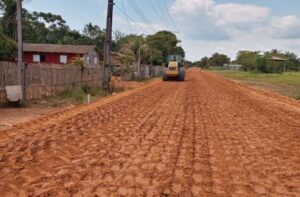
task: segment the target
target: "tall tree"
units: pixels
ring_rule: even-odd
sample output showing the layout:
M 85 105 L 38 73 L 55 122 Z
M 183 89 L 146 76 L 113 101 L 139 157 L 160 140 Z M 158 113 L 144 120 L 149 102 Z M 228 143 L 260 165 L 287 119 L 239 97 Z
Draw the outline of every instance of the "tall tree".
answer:
M 236 63 L 241 65 L 243 66 L 242 69 L 247 71 L 251 71 L 256 69 L 257 65 L 257 62 L 260 57 L 261 59 L 260 51 L 239 51 L 237 55 Z M 262 62 L 264 61 L 259 61 Z
M 216 53 L 214 54 L 213 54 L 211 58 L 209 60 L 210 65 L 213 66 L 225 66 L 223 65 L 228 64 L 230 63 L 230 59 L 227 55 Z
M 199 67 L 204 68 L 208 68 L 210 64 L 209 62 L 209 58 L 208 57 L 204 57 L 198 62 L 196 62 L 196 65 Z
M 167 31 L 160 31 L 153 35 L 148 36 L 147 38 L 147 42 L 149 46 L 149 47 L 161 52 L 165 62 L 166 60 L 167 62 L 167 57 L 172 54 L 178 54 L 184 55 L 183 52 L 182 48 L 179 48 L 178 45 L 180 42 L 181 41 L 177 39 L 176 35 L 171 32 Z
M 16 29 L 17 24 L 16 21 L 16 1 L 14 0 L 1 0 L 2 3 L 1 4 L 0 8 L 3 16 L 0 19 L 0 24 L 3 28 L 4 33 L 9 37 L 15 39 L 16 41 L 16 34 L 17 36 Z
M 0 26 L 0 60 L 14 60 L 14 59 L 16 56 L 17 49 L 17 45 L 15 41 L 6 36 L 3 32 L 2 28 Z

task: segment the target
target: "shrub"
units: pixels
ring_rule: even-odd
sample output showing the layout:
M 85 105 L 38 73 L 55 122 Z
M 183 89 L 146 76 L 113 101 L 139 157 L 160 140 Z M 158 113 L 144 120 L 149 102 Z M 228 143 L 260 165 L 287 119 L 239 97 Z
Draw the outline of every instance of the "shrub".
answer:
M 71 90 L 67 90 L 62 92 L 58 94 L 57 95 L 56 97 L 63 99 L 69 99 L 71 98 L 75 100 L 76 101 L 80 102 L 84 101 L 85 97 L 85 94 L 83 90 L 81 89 L 69 89 Z

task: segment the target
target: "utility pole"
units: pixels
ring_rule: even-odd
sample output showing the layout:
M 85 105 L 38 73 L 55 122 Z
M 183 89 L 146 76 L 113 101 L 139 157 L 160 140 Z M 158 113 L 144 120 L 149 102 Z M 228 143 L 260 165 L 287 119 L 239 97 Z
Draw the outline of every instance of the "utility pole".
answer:
M 23 101 L 21 102 L 26 101 L 26 97 L 25 80 L 25 68 L 23 62 L 23 49 L 22 24 L 22 5 L 21 0 L 18 0 L 16 1 L 17 5 L 17 24 L 18 50 L 18 57 L 17 61 L 18 65 L 18 80 L 20 85 L 21 85 Z
M 111 52 L 112 34 L 112 28 L 113 16 L 113 12 L 114 0 L 108 0 L 107 20 L 106 27 L 105 43 L 104 50 L 104 60 L 103 79 L 103 88 L 110 90 L 111 70 L 112 70 L 111 65 Z

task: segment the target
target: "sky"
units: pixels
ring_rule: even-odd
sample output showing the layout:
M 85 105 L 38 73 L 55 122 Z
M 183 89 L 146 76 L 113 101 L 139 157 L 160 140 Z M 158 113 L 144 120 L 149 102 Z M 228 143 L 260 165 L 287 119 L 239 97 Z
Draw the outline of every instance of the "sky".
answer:
M 176 33 L 181 42 L 181 46 L 186 50 L 186 59 L 193 61 L 199 60 L 205 56 L 209 56 L 216 52 L 223 53 L 235 59 L 236 55 L 239 50 L 252 50 L 267 51 L 275 48 L 280 50 L 293 52 L 300 56 L 300 0 L 115 0 L 113 25 L 114 31 L 118 30 L 125 33 L 150 34 L 160 30 L 168 30 Z M 57 14 L 62 15 L 72 29 L 82 30 L 85 24 L 91 22 L 105 29 L 106 12 L 107 8 L 107 0 L 53 0 L 49 1 L 43 0 L 25 0 L 24 7 L 30 11 L 34 11 L 51 12 Z

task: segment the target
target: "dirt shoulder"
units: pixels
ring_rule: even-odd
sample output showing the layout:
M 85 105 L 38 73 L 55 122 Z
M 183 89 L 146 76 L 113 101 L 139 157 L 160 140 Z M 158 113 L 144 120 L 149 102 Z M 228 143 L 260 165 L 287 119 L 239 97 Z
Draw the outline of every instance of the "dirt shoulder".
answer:
M 26 107 L 20 108 L 4 107 L 0 107 L 0 131 L 6 129 L 10 128 L 18 124 L 27 122 L 31 120 L 41 118 L 41 117 L 67 110 L 71 108 L 75 108 L 81 105 L 86 101 L 79 102 L 71 98 L 64 99 L 59 97 L 49 97 L 38 100 L 30 101 Z M 113 81 L 116 88 L 121 91 L 121 92 L 117 93 L 113 93 L 113 95 L 106 95 L 96 96 L 92 98 L 93 102 L 97 101 L 101 99 L 107 99 L 113 96 L 122 92 L 128 92 L 129 91 L 140 88 L 147 85 L 154 83 L 160 79 L 151 79 L 139 82 L 135 81 L 123 81 L 118 78 L 114 78 Z
M 52 113 L 61 108 L 55 108 L 39 107 L 31 106 L 27 108 L 7 108 L 9 107 L 4 108 L 0 108 L 0 130 L 12 127 L 14 125 L 34 119 L 47 114 Z

